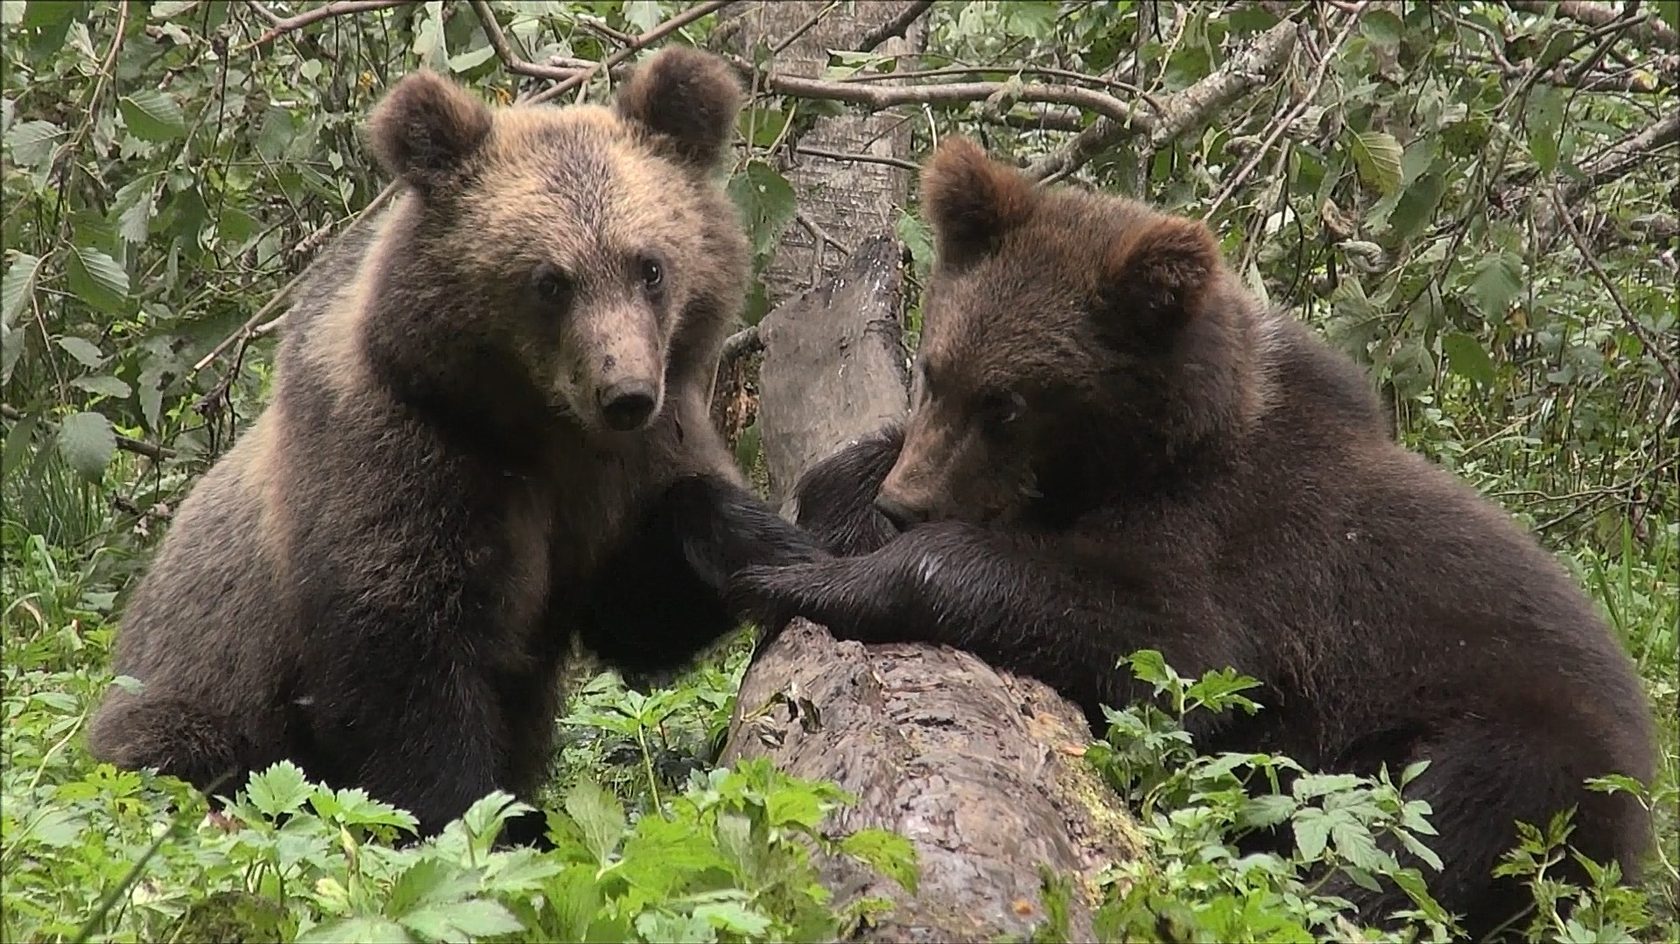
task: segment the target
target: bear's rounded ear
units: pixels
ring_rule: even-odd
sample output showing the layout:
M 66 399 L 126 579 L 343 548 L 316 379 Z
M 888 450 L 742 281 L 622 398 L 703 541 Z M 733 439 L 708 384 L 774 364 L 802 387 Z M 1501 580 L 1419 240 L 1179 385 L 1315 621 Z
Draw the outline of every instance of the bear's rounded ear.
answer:
M 942 142 L 921 172 L 921 197 L 923 209 L 934 230 L 939 264 L 959 268 L 974 263 L 995 249 L 1005 234 L 1029 218 L 1037 196 L 1032 181 L 1015 169 L 989 159 L 980 146 L 965 138 L 951 137 Z
M 430 71 L 417 71 L 402 78 L 376 107 L 370 121 L 369 140 L 377 157 L 387 172 L 402 178 L 423 192 L 429 192 L 446 182 L 453 172 L 479 147 L 491 129 L 492 115 L 489 107 L 456 84 Z
M 719 163 L 745 99 L 741 84 L 731 69 L 718 57 L 692 48 L 676 46 L 663 49 L 636 69 L 617 96 L 617 109 L 623 117 L 641 124 L 668 139 L 680 161 L 701 169 L 711 169 Z
M 1129 228 L 1106 249 L 1099 272 L 1103 312 L 1130 335 L 1140 331 L 1146 336 L 1158 336 L 1176 329 L 1193 315 L 1198 303 L 1219 276 L 1222 261 L 1219 247 L 1210 229 L 1201 221 L 1181 217 L 1152 216 Z

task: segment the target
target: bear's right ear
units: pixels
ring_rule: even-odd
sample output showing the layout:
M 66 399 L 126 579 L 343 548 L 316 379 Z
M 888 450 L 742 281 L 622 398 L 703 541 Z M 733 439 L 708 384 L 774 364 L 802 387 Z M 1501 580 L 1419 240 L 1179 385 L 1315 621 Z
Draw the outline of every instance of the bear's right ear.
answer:
M 405 76 L 387 94 L 371 116 L 369 138 L 375 154 L 387 172 L 402 178 L 425 194 L 445 183 L 459 166 L 476 151 L 490 131 L 493 115 L 485 104 L 454 83 L 430 71 L 418 71 Z
M 1006 233 L 1030 217 L 1036 196 L 1033 182 L 1013 168 L 991 160 L 977 144 L 964 138 L 950 137 L 943 142 L 921 172 L 922 207 L 934 230 L 940 264 L 960 268 L 974 263 L 993 251 Z
M 1161 338 L 1171 334 L 1194 314 L 1198 303 L 1218 278 L 1222 262 L 1218 243 L 1204 222 L 1187 218 L 1152 214 L 1115 240 L 1104 253 L 1099 270 L 1101 306 L 1110 326 L 1132 337 Z
M 616 105 L 620 114 L 649 128 L 670 142 L 681 162 L 706 171 L 717 165 L 727 145 L 745 97 L 741 85 L 732 70 L 718 57 L 689 47 L 674 46 L 665 48 L 638 67 L 620 91 Z

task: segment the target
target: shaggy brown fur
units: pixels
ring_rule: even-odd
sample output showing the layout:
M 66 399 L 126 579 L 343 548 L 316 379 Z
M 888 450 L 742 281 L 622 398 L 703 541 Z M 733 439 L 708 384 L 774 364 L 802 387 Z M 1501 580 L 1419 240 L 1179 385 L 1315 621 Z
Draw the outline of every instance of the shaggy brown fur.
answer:
M 517 107 L 494 111 L 432 73 L 409 75 L 392 90 L 372 117 L 372 148 L 409 190 L 382 218 L 356 229 L 328 251 L 291 312 L 272 403 L 230 453 L 197 484 L 124 616 L 115 669 L 144 683 L 140 694 L 114 689 L 92 723 L 90 746 L 97 756 L 127 767 L 153 766 L 202 786 L 288 758 L 336 786 L 359 786 L 416 814 L 424 831 L 434 830 L 496 787 L 528 797 L 546 772 L 555 712 L 557 667 L 575 634 L 606 657 L 636 668 L 677 664 L 734 625 L 719 598 L 724 577 L 746 562 L 812 558 L 814 546 L 749 494 L 706 413 L 713 370 L 748 277 L 747 244 L 735 211 L 712 175 L 742 98 L 737 82 L 717 59 L 676 48 L 656 56 L 629 81 L 617 107 Z
M 1514 820 L 1544 824 L 1554 812 L 1578 805 L 1576 846 L 1632 873 L 1651 835 L 1646 815 L 1632 798 L 1585 791 L 1583 779 L 1611 773 L 1652 776 L 1652 723 L 1630 660 L 1566 572 L 1501 511 L 1445 472 L 1395 445 L 1358 369 L 1289 319 L 1262 310 L 1227 268 L 1206 228 L 1115 197 L 1038 189 L 964 140 L 942 146 L 924 174 L 925 206 L 939 240 L 908 428 L 855 446 L 815 468 L 798 489 L 800 521 L 849 558 L 744 571 L 737 592 L 767 620 L 802 614 L 846 638 L 947 643 L 1048 681 L 1092 713 L 1149 696 L 1116 663 L 1135 649 L 1155 648 L 1186 675 L 1231 666 L 1264 682 L 1259 715 L 1215 719 L 1196 730 L 1204 748 L 1285 752 L 1312 768 L 1367 773 L 1431 761 L 1409 790 L 1432 805 L 1444 871 L 1429 878 L 1438 898 L 1483 933 L 1514 912 L 1523 894 L 1489 875 L 1515 838 Z M 1404 894 L 1345 887 L 1370 918 L 1406 904 Z

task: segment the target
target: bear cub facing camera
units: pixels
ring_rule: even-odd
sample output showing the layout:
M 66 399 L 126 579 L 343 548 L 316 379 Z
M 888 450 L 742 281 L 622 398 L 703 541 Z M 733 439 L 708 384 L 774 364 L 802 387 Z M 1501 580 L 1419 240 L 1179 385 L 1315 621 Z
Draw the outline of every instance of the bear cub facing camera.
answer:
M 370 141 L 382 164 L 407 186 L 393 207 L 332 246 L 294 304 L 277 361 L 276 394 L 252 427 L 194 488 L 123 615 L 114 669 L 143 683 L 139 692 L 113 687 L 93 720 L 89 740 L 94 755 L 126 767 L 148 766 L 230 794 L 248 773 L 285 758 L 336 787 L 355 786 L 412 812 L 429 834 L 495 788 L 529 799 L 549 767 L 559 668 L 574 636 L 612 662 L 641 670 L 680 663 L 736 624 L 722 604 L 723 581 L 743 564 L 812 559 L 823 552 L 749 493 L 707 413 L 714 370 L 749 276 L 746 235 L 715 175 L 743 97 L 737 81 L 717 58 L 676 48 L 654 56 L 627 82 L 615 106 L 490 108 L 441 77 L 421 72 L 399 81 L 372 115 Z
M 1576 848 L 1631 875 L 1650 841 L 1648 816 L 1632 797 L 1587 791 L 1584 779 L 1618 773 L 1649 781 L 1654 766 L 1651 712 L 1627 655 L 1565 570 L 1501 511 L 1450 475 L 1396 445 L 1361 372 L 1291 319 L 1262 309 L 1224 264 L 1206 227 L 1120 198 L 1038 187 L 964 140 L 947 140 L 923 172 L 924 204 L 938 242 L 907 426 L 857 444 L 816 466 L 797 487 L 798 519 L 842 558 L 744 570 L 735 590 L 767 623 L 802 615 L 847 639 L 947 643 L 1052 684 L 1091 713 L 1150 697 L 1117 662 L 1137 649 L 1154 648 L 1186 676 L 1230 666 L 1263 682 L 1258 715 L 1211 718 L 1194 731 L 1203 749 L 1284 752 L 1312 769 L 1369 774 L 1429 761 L 1407 793 L 1431 804 L 1443 871 L 1423 870 L 1435 896 L 1479 937 L 1521 909 L 1525 891 L 1490 874 L 1516 839 L 1515 820 L 1544 825 L 1558 811 L 1576 807 Z M 1337 888 L 1372 921 L 1410 903 L 1402 891 L 1369 892 L 1351 884 Z

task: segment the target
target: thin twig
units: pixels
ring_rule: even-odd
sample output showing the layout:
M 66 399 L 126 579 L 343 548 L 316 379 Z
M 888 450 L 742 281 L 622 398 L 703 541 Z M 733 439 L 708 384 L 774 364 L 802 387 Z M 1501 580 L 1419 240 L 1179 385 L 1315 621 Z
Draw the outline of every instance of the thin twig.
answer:
M 247 0 L 247 6 L 260 17 L 269 23 L 269 28 L 246 48 L 254 48 L 271 42 L 284 34 L 336 16 L 349 15 L 411 4 L 414 0 L 331 0 L 323 5 L 289 17 L 280 17 L 262 3 L 255 0 Z
M 877 164 L 899 168 L 918 173 L 921 167 L 913 162 L 895 157 L 862 153 L 840 152 L 801 144 L 794 148 L 795 153 L 808 155 L 836 161 Z
M 1357 24 L 1366 4 L 1361 2 L 1345 14 L 1346 21 L 1331 43 L 1323 52 L 1317 67 L 1302 98 L 1295 105 L 1273 122 L 1270 130 L 1246 162 L 1221 188 L 1203 215 L 1205 219 L 1210 219 L 1230 196 L 1242 185 L 1258 166 L 1272 147 L 1293 122 L 1297 120 L 1317 98 L 1326 78 L 1330 64 Z
M 1557 191 L 1553 188 L 1548 194 L 1563 228 L 1588 266 L 1606 290 L 1624 322 L 1668 377 L 1671 398 L 1680 394 L 1680 371 L 1664 353 L 1658 342 L 1639 321 L 1621 297 L 1614 284 L 1591 250 Z
M 599 71 L 608 70 L 631 57 L 640 50 L 674 32 L 706 16 L 714 13 L 732 4 L 737 0 L 708 0 L 693 7 L 636 37 L 632 43 L 588 69 L 573 75 L 531 96 L 526 102 L 539 103 L 551 100 L 590 81 Z

